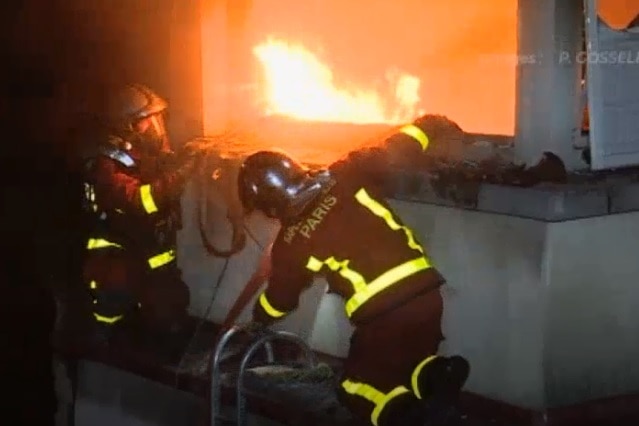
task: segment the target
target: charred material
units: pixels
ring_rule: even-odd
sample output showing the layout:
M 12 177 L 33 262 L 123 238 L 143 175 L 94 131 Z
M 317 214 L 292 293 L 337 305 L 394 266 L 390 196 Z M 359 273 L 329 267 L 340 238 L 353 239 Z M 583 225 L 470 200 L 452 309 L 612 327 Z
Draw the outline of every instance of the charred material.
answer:
M 459 162 L 432 161 L 425 165 L 426 178 L 437 197 L 452 201 L 457 204 L 468 207 L 476 207 L 480 188 L 483 183 L 498 185 L 522 187 L 530 187 L 542 183 L 565 183 L 567 179 L 567 173 L 562 160 L 553 153 L 545 152 L 538 163 L 528 168 L 525 164 L 519 165 L 508 162 L 496 156 L 477 162 L 471 162 L 467 161 Z M 412 184 L 413 191 L 417 190 L 417 186 Z
M 395 171 L 389 184 L 389 196 L 400 193 L 404 196 L 412 197 L 424 191 L 424 186 L 428 186 L 433 195 L 461 207 L 476 207 L 478 195 L 482 184 L 489 184 L 520 187 L 530 187 L 542 183 L 565 183 L 567 179 L 567 172 L 562 160 L 552 152 L 544 152 L 538 163 L 534 165 L 517 164 L 497 154 L 478 160 L 474 159 L 468 154 L 473 148 L 473 136 L 465 132 L 454 123 L 443 116 L 427 116 L 429 120 L 429 131 L 433 139 L 447 142 L 440 144 L 431 144 L 428 149 L 428 154 L 420 158 L 411 159 L 409 163 L 393 165 Z M 214 137 L 200 138 L 190 143 L 195 153 L 204 157 L 206 165 L 201 169 L 198 186 L 202 188 L 206 186 L 212 175 L 217 181 L 216 187 L 224 192 L 224 197 L 229 203 L 230 218 L 239 221 L 234 179 L 237 167 L 251 144 L 246 135 L 229 133 Z M 371 145 L 365 145 L 360 149 L 366 149 Z

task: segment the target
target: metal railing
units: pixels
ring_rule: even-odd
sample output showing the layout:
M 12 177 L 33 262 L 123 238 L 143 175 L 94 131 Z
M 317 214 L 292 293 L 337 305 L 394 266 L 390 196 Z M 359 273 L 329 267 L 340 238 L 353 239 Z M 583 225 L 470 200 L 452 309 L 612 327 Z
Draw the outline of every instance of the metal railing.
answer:
M 284 331 L 272 331 L 268 330 L 261 333 L 248 346 L 241 360 L 236 381 L 236 415 L 235 422 L 230 418 L 221 416 L 221 395 L 222 381 L 221 366 L 225 349 L 234 336 L 239 332 L 244 331 L 244 327 L 236 325 L 230 328 L 222 337 L 216 347 L 212 361 L 211 374 L 211 402 L 211 426 L 221 426 L 225 423 L 234 423 L 238 426 L 246 426 L 247 419 L 246 400 L 244 384 L 244 379 L 250 362 L 258 350 L 264 347 L 266 354 L 266 366 L 275 362 L 272 344 L 274 340 L 286 341 L 293 343 L 302 350 L 308 369 L 317 366 L 317 360 L 315 355 L 307 344 L 296 334 Z

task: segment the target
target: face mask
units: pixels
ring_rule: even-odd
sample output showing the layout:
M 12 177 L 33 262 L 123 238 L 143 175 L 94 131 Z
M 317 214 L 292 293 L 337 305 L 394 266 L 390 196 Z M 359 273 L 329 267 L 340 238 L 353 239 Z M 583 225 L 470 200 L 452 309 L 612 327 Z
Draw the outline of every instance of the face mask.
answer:
M 169 149 L 168 139 L 163 117 L 161 114 L 156 114 L 147 118 L 148 122 L 148 125 L 143 133 L 138 133 L 138 146 L 140 150 L 152 153 L 157 153 L 161 151 Z

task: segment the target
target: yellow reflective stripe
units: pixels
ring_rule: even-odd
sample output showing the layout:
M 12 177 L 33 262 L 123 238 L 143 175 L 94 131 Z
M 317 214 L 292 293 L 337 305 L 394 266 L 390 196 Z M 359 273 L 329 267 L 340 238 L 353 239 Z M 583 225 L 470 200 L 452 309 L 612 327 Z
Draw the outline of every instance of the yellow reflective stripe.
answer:
M 333 271 L 337 272 L 344 278 L 350 282 L 353 287 L 353 294 L 345 304 L 346 313 L 350 317 L 358 308 L 375 295 L 397 282 L 417 272 L 431 267 L 430 261 L 424 256 L 410 260 L 385 272 L 369 283 L 361 274 L 348 267 L 349 260 L 338 260 L 334 257 L 330 257 L 323 261 L 311 255 L 306 263 L 306 268 L 314 272 L 319 272 L 325 264 Z M 411 230 L 407 227 L 399 224 L 394 218 L 391 212 L 381 204 L 375 200 L 362 188 L 355 195 L 357 201 L 377 216 L 383 219 L 392 230 L 403 230 L 406 236 L 409 247 L 423 254 L 424 250 L 416 241 Z
M 90 288 L 93 289 L 97 289 L 97 282 L 94 280 L 93 279 L 90 283 Z
M 371 422 L 376 426 L 378 425 L 379 416 L 383 409 L 389 401 L 398 396 L 410 392 L 405 386 L 399 386 L 395 388 L 389 393 L 385 394 L 367 384 L 355 382 L 346 379 L 342 384 L 343 389 L 348 393 L 352 395 L 356 395 L 364 398 L 376 405 L 371 414 Z
M 116 243 L 111 242 L 105 239 L 97 238 L 92 238 L 88 240 L 87 245 L 87 249 L 96 249 L 108 247 L 115 247 L 122 248 L 122 246 Z
M 315 272 L 319 272 L 324 265 L 324 263 L 312 256 L 308 259 L 308 261 L 306 267 L 308 269 Z
M 385 272 L 371 282 L 362 289 L 355 292 L 349 299 L 345 305 L 346 312 L 349 317 L 362 305 L 372 297 L 390 286 L 419 271 L 432 267 L 425 257 L 420 257 L 406 262 L 391 269 Z
M 96 320 L 100 322 L 103 322 L 108 324 L 112 324 L 120 320 L 124 317 L 124 315 L 120 315 L 111 317 L 103 316 L 94 312 L 93 314 Z
M 148 259 L 148 263 L 151 269 L 154 269 L 162 266 L 170 262 L 175 259 L 176 255 L 175 254 L 175 250 L 170 250 L 154 256 Z
M 393 284 L 417 272 L 431 267 L 430 262 L 423 256 L 410 260 L 387 271 L 382 274 L 368 284 L 362 275 L 353 270 L 348 267 L 349 260 L 341 261 L 337 261 L 333 256 L 322 262 L 312 255 L 307 262 L 306 268 L 318 273 L 325 264 L 333 271 L 339 271 L 339 274 L 346 279 L 352 284 L 354 293 L 345 304 L 345 308 L 346 312 L 349 317 L 368 300 Z
M 259 303 L 260 305 L 268 315 L 274 318 L 279 318 L 287 314 L 285 312 L 278 310 L 271 305 L 267 298 L 265 293 L 264 292 L 260 295 L 259 299 Z
M 399 132 L 407 135 L 413 138 L 420 143 L 423 151 L 427 150 L 429 143 L 429 139 L 427 134 L 421 129 L 417 126 L 413 124 L 409 124 L 400 128 Z
M 420 375 L 422 370 L 426 365 L 432 361 L 437 358 L 437 355 L 432 355 L 423 360 L 413 371 L 411 378 L 411 384 L 413 392 L 418 399 L 422 399 L 418 383 L 418 379 Z
M 407 226 L 402 226 L 395 221 L 391 212 L 368 194 L 364 188 L 362 188 L 356 193 L 355 197 L 359 203 L 366 207 L 375 215 L 383 219 L 390 228 L 395 231 L 400 229 L 403 230 L 408 240 L 408 244 L 410 248 L 417 250 L 423 253 L 423 248 L 417 243 L 411 230 Z
M 308 259 L 306 268 L 315 272 L 319 272 L 324 265 L 328 266 L 333 271 L 338 273 L 352 284 L 355 292 L 365 291 L 366 287 L 366 281 L 362 275 L 353 270 L 348 267 L 349 260 L 339 261 L 332 257 L 322 261 L 312 256 Z
M 144 185 L 140 186 L 140 194 L 142 203 L 145 210 L 148 214 L 154 213 L 158 211 L 158 209 L 151 193 L 151 187 L 148 183 Z

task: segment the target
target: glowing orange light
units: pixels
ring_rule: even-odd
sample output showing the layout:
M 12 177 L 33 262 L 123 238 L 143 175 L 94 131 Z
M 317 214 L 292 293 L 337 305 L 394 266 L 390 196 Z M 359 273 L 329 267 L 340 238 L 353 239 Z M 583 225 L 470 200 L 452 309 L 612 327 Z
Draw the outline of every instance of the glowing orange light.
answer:
M 265 77 L 265 113 L 269 115 L 274 114 L 305 120 L 365 124 L 379 123 L 398 124 L 408 122 L 424 112 L 420 109 L 420 79 L 397 70 L 390 70 L 384 74 L 392 90 L 387 96 L 375 90 L 358 87 L 341 88 L 335 85 L 331 69 L 313 54 L 302 46 L 275 39 L 270 39 L 254 48 L 253 52 L 263 66 Z

